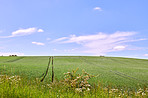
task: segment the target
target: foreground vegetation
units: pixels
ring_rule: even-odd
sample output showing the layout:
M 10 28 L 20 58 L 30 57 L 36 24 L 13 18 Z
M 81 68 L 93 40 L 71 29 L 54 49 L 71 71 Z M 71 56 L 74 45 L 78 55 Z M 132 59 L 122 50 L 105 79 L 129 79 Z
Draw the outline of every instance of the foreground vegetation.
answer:
M 111 88 L 110 86 L 106 87 L 104 87 L 99 83 L 96 85 L 91 85 L 88 83 L 88 79 L 95 76 L 90 75 L 84 71 L 83 72 L 80 76 L 80 74 L 76 74 L 76 71 L 71 71 L 73 72 L 69 72 L 65 73 L 65 77 L 63 80 L 59 81 L 54 80 L 54 82 L 49 84 L 43 83 L 40 82 L 40 79 L 36 79 L 33 81 L 29 81 L 19 76 L 14 76 L 0 75 L 0 97 L 3 98 L 26 98 L 30 98 L 28 97 L 35 98 L 77 98 L 82 98 L 80 97 L 87 98 L 112 98 L 117 97 L 126 98 L 130 97 L 135 98 L 133 97 L 143 98 L 147 98 L 148 96 L 148 88 L 146 88 L 146 87 L 142 89 L 140 88 L 135 91 L 127 88 Z
M 123 58 L 109 57 L 93 57 L 73 56 L 63 57 L 57 56 L 59 57 L 54 57 L 54 80 L 52 83 L 52 75 L 51 64 L 49 67 L 49 71 L 46 77 L 42 83 L 41 81 L 46 71 L 49 57 L 0 57 L 0 98 L 21 97 L 34 97 L 32 98 L 41 97 L 46 97 L 61 98 L 70 97 L 68 98 L 75 97 L 77 98 L 82 97 L 86 98 L 93 97 L 126 97 L 124 98 L 131 97 L 136 97 L 147 98 L 148 94 L 148 68 L 147 63 L 148 65 L 148 60 L 140 59 Z M 78 70 L 72 70 L 76 68 Z

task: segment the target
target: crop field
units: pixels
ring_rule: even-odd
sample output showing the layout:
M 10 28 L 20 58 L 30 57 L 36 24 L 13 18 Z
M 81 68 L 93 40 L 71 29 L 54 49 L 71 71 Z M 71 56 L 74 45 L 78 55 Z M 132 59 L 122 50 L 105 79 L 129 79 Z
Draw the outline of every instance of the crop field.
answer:
M 51 61 L 50 57 L 44 56 L 32 56 L 8 57 L 2 56 L 0 59 L 0 97 L 3 98 L 38 98 L 36 97 L 43 98 L 113 98 L 117 97 L 126 98 L 132 97 L 143 98 L 147 98 L 148 92 L 148 60 L 142 59 L 123 58 L 115 57 L 104 57 L 82 56 L 57 56 L 53 57 L 53 62 L 48 63 Z M 54 79 L 52 82 L 53 71 L 54 73 Z M 44 79 L 44 82 L 40 81 Z M 48 72 L 47 72 L 48 67 L 49 68 Z M 45 78 L 42 77 L 46 76 Z
M 92 78 L 88 81 L 91 83 L 98 83 L 98 81 L 106 85 L 118 86 L 119 88 L 120 86 L 127 87 L 134 87 L 148 84 L 148 60 L 142 59 L 123 58 L 115 57 L 101 57 L 81 56 L 55 56 L 54 59 L 54 67 L 55 79 L 59 80 L 63 78 L 64 74 L 65 73 L 72 70 L 79 68 L 78 73 L 81 73 L 83 69 L 84 70 L 90 74 L 97 76 L 94 78 Z M 27 79 L 32 80 L 36 78 L 40 78 L 43 73 L 45 73 L 48 64 L 49 58 L 50 57 L 44 56 L 32 56 L 28 57 L 0 57 L 0 72 L 1 74 L 14 75 L 18 75 Z M 51 81 L 51 67 L 50 65 L 49 72 L 45 78 L 45 82 L 47 82 Z

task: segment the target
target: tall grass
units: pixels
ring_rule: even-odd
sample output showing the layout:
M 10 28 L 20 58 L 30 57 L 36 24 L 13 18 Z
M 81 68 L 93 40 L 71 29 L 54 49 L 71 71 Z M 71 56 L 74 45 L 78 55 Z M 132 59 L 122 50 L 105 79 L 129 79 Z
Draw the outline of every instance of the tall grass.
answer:
M 74 71 L 65 73 L 65 78 L 64 76 L 62 80 L 54 80 L 52 84 L 52 82 L 47 84 L 46 82 L 40 82 L 40 80 L 41 79 L 37 78 L 33 80 L 28 80 L 22 77 L 18 76 L 12 76 L 4 75 L 0 75 L 0 97 L 3 98 L 46 98 L 89 98 L 112 98 L 116 97 L 127 98 L 131 97 L 132 98 L 136 97 L 139 98 L 147 98 L 148 96 L 148 89 L 147 87 L 141 88 L 137 88 L 137 90 L 131 90 L 128 88 L 114 88 L 110 86 L 105 87 L 101 85 L 103 84 L 101 83 L 96 84 L 98 85 L 92 84 L 94 85 L 89 84 L 88 80 L 91 79 L 92 75 L 89 74 L 84 71 L 82 71 L 82 74 L 76 74 L 77 70 L 72 70 Z

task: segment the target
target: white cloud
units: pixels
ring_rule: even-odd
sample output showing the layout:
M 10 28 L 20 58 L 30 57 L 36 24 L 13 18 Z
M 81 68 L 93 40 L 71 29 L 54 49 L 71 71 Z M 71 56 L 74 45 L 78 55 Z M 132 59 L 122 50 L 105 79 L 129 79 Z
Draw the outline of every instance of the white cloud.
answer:
M 12 33 L 11 37 L 12 35 L 12 37 L 19 36 L 29 35 L 37 31 L 37 29 L 35 28 L 30 28 L 26 29 L 20 29 L 13 32 Z
M 111 38 L 115 38 L 122 37 L 131 36 L 137 33 L 138 32 L 122 32 L 118 31 L 110 35 Z
M 23 36 L 32 34 L 36 32 L 43 32 L 43 30 L 42 29 L 38 29 L 34 27 L 33 28 L 21 29 L 17 30 L 12 32 L 10 36 L 1 36 L 0 38 L 7 38 L 19 36 Z
M 144 54 L 144 56 L 148 56 L 148 54 Z
M 68 36 L 70 37 L 65 37 L 59 38 L 53 41 L 53 42 L 68 43 L 75 43 L 81 45 L 84 50 L 82 51 L 85 53 L 89 53 L 97 55 L 103 55 L 109 52 L 115 51 L 119 51 L 127 49 L 127 47 L 126 43 L 131 41 L 131 36 L 135 35 L 137 33 L 135 32 L 123 32 L 117 31 L 119 32 L 116 32 L 112 34 L 106 34 L 101 32 L 96 34 L 90 35 L 79 36 L 73 35 Z
M 3 52 L 5 53 L 1 52 L 0 51 L 0 56 L 3 56 L 1 55 L 6 56 L 13 55 L 24 56 L 24 53 L 14 52 Z
M 54 42 L 58 42 L 68 39 L 68 37 L 63 37 L 59 38 L 55 40 L 51 41 Z
M 103 10 L 99 7 L 95 7 L 94 10 L 102 11 Z
M 117 50 L 121 51 L 119 50 L 123 50 L 127 47 L 125 46 L 116 46 L 112 49 Z
M 38 29 L 38 32 L 44 32 L 44 30 L 40 29 Z
M 42 45 L 42 46 L 46 44 L 39 42 L 32 42 L 32 44 L 38 45 Z
M 106 38 L 107 36 L 108 35 L 101 33 L 97 33 L 99 34 L 93 35 L 80 36 L 72 35 L 70 36 L 69 40 L 63 42 L 66 43 L 73 43 L 71 42 L 81 43 L 94 40 L 98 40 L 101 39 L 99 40 Z M 64 37 L 62 38 L 68 39 L 68 37 Z M 61 39 L 60 41 L 64 39 L 58 38 Z
M 17 30 L 11 33 L 13 34 L 11 35 L 12 37 L 19 36 L 29 35 L 34 33 L 37 32 L 43 32 L 43 30 L 42 29 L 38 29 L 33 27 L 34 28 L 21 29 Z

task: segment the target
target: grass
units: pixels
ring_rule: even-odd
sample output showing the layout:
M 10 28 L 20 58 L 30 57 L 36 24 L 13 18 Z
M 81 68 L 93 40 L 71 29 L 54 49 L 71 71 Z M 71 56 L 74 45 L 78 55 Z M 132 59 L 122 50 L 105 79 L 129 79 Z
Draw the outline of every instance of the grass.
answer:
M 64 79 L 66 80 L 58 81 L 54 81 L 54 82 L 49 84 L 43 83 L 40 82 L 39 79 L 35 78 L 37 79 L 32 81 L 30 80 L 28 80 L 19 76 L 12 76 L 4 75 L 0 75 L 0 97 L 3 98 L 119 98 L 117 97 L 124 98 L 133 98 L 137 97 L 138 98 L 147 98 L 148 92 L 148 88 L 141 89 L 141 88 L 136 91 L 130 90 L 127 88 L 122 89 L 116 88 L 107 87 L 105 88 L 101 86 L 102 85 L 98 83 L 98 85 L 86 86 L 89 83 L 84 84 L 82 88 L 79 88 L 73 85 L 71 85 L 71 83 L 73 84 L 77 83 L 83 84 L 82 81 L 78 83 L 77 81 L 81 80 L 81 79 L 85 81 L 86 80 L 88 79 L 89 74 L 86 73 L 85 75 L 83 74 L 81 75 L 74 73 L 69 72 L 64 75 L 68 76 L 67 75 L 69 76 Z M 70 78 L 71 74 L 76 78 Z M 77 77 L 74 76 L 79 76 Z M 68 81 L 70 82 L 67 82 Z M 73 82 L 75 83 L 72 83 Z
M 28 97 L 35 98 L 45 98 L 49 97 L 54 98 L 72 98 L 70 97 L 77 98 L 113 98 L 117 97 L 126 98 L 147 98 L 148 94 L 148 68 L 147 63 L 148 65 L 148 60 L 140 59 L 123 58 L 111 57 L 98 57 L 76 56 L 66 56 L 64 57 L 60 56 L 54 57 L 54 67 L 55 79 L 53 83 L 51 81 L 51 72 L 52 72 L 51 68 L 52 66 L 50 65 L 49 71 L 44 81 L 45 82 L 40 82 L 41 76 L 46 70 L 49 58 L 45 56 L 41 57 L 37 56 L 30 57 L 0 57 L 0 97 L 3 98 L 30 98 Z M 71 72 L 71 70 L 79 68 L 77 75 L 75 71 Z M 85 70 L 82 75 L 80 74 L 82 70 Z M 91 78 L 90 79 L 91 75 L 97 76 Z M 89 74 L 85 73 L 86 70 Z M 67 76 L 64 78 L 65 74 Z
M 143 85 L 147 85 L 148 81 L 148 68 L 147 63 L 148 65 L 148 60 L 142 59 L 121 58 L 115 57 L 96 57 L 78 56 L 56 56 L 58 57 L 54 57 L 54 66 L 55 78 L 59 80 L 63 78 L 65 72 L 66 72 L 73 69 L 79 68 L 78 74 L 83 69 L 89 73 L 93 75 L 100 75 L 96 78 L 93 78 L 88 82 L 93 83 L 98 83 L 98 81 L 100 81 L 106 85 L 118 86 L 135 87 L 138 85 L 136 84 Z M 1 74 L 13 75 L 17 75 L 25 77 L 29 79 L 39 78 L 46 70 L 48 62 L 49 57 L 43 56 L 42 57 L 36 56 L 37 57 L 34 56 L 30 57 L 0 57 L 0 70 Z M 45 82 L 47 82 L 51 81 L 51 65 L 50 68 L 50 72 L 45 80 Z

